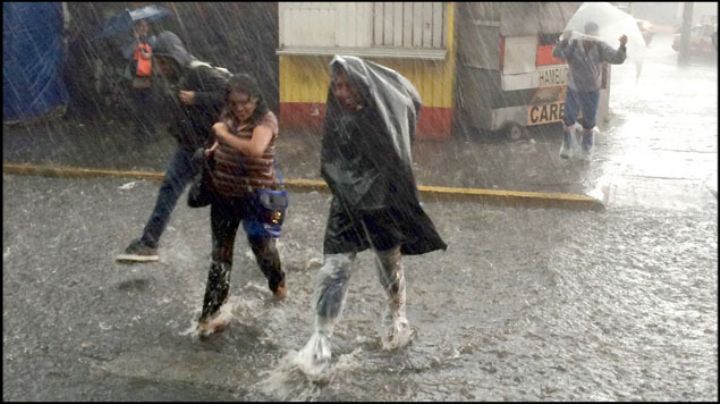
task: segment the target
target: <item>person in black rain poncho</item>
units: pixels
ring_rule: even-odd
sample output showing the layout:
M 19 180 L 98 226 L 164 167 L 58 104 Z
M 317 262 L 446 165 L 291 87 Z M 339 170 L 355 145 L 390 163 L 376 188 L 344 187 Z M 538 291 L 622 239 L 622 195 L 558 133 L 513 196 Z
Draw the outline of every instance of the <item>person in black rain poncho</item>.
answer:
M 400 255 L 422 254 L 447 247 L 436 231 L 432 222 L 421 207 L 412 168 L 411 147 L 421 103 L 419 95 L 409 80 L 389 68 L 356 57 L 335 56 L 330 64 L 332 77 L 328 94 L 321 155 L 321 174 L 333 194 L 323 245 L 324 262 L 319 275 L 315 301 L 316 319 L 314 333 L 301 352 L 316 369 L 325 369 L 331 357 L 330 340 L 334 325 L 340 315 L 347 291 L 352 265 L 357 253 L 370 248 L 375 252 L 378 276 L 388 298 L 383 320 L 382 343 L 387 350 L 407 344 L 411 333 L 405 314 L 405 279 Z

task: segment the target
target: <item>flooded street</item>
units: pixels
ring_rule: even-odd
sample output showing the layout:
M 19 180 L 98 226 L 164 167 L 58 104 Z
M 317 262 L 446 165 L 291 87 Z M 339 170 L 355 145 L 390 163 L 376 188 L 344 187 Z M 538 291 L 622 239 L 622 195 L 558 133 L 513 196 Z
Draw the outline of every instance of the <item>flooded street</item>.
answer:
M 202 342 L 188 335 L 200 313 L 211 252 L 209 209 L 188 209 L 183 194 L 164 237 L 158 263 L 124 266 L 112 258 L 142 226 L 156 196 L 158 183 L 123 179 L 65 179 L 3 175 L 3 400 L 21 400 L 448 401 L 506 400 L 511 401 L 714 401 L 718 399 L 718 344 L 717 65 L 714 59 L 679 68 L 668 37 L 657 37 L 648 50 L 640 81 L 635 83 L 633 66 L 614 67 L 610 94 L 611 126 L 601 129 L 593 162 L 582 167 L 558 160 L 559 135 L 541 151 L 558 169 L 557 177 L 570 170 L 584 175 L 576 185 L 605 199 L 606 211 L 593 212 L 489 206 L 469 201 L 424 200 L 424 207 L 448 245 L 448 251 L 404 258 L 407 281 L 407 316 L 417 335 L 406 349 L 382 351 L 378 332 L 384 299 L 370 252 L 358 254 L 344 312 L 334 334 L 332 367 L 329 380 L 310 382 L 292 362 L 311 334 L 313 321 L 312 302 L 329 205 L 329 193 L 293 193 L 279 245 L 283 266 L 288 272 L 289 296 L 275 303 L 242 233 L 237 236 L 231 282 L 231 327 Z
M 295 354 L 310 336 L 312 321 L 311 299 L 328 203 L 326 194 L 295 194 L 280 252 L 289 277 L 290 296 L 283 303 L 274 303 L 246 245 L 238 242 L 231 284 L 233 322 L 225 332 L 201 343 L 187 335 L 200 310 L 210 250 L 206 211 L 179 206 L 177 216 L 185 218 L 170 225 L 160 263 L 130 266 L 113 263 L 109 254 L 142 218 L 126 219 L 152 197 L 156 184 L 142 182 L 131 192 L 119 190 L 122 180 L 69 180 L 5 176 L 4 375 L 5 398 L 49 399 L 305 400 L 713 400 L 717 393 L 717 204 L 682 211 L 625 208 L 603 213 L 485 207 L 468 202 L 429 203 L 426 207 L 450 245 L 447 252 L 407 258 L 408 318 L 418 335 L 408 348 L 397 352 L 381 351 L 378 330 L 383 299 L 370 254 L 359 254 L 343 319 L 335 330 L 332 379 L 325 384 L 312 384 L 291 364 Z M 98 212 L 97 205 L 113 199 L 112 210 Z M 27 199 L 35 202 L 31 209 L 21 208 Z

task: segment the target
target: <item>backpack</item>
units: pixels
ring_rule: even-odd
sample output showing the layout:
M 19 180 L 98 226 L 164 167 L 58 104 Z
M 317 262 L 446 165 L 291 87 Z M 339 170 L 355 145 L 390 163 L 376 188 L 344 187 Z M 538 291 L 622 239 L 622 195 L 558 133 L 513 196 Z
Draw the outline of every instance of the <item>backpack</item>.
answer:
M 191 69 L 199 67 L 207 67 L 213 70 L 217 74 L 218 74 L 226 80 L 229 80 L 233 75 L 229 70 L 223 67 L 219 67 L 210 65 L 209 63 L 196 60 L 190 61 L 189 67 Z
M 139 43 L 133 53 L 133 60 L 131 63 L 131 71 L 135 77 L 152 77 L 152 59 L 145 59 L 140 56 L 141 49 L 148 53 L 152 56 L 152 47 L 147 43 Z

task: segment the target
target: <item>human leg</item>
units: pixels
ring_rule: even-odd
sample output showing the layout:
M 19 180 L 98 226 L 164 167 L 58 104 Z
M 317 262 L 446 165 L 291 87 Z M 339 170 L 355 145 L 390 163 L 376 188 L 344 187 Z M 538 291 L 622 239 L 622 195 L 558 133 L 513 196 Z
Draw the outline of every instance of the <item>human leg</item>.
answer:
M 583 114 L 583 128 L 581 146 L 582 155 L 580 156 L 585 160 L 590 160 L 593 146 L 594 144 L 594 128 L 596 125 L 596 118 L 599 101 L 599 91 L 589 92 L 581 93 L 579 98 L 581 107 Z
M 123 253 L 119 254 L 116 259 L 120 261 L 158 261 L 157 249 L 160 237 L 164 231 L 177 201 L 187 185 L 198 171 L 197 164 L 192 161 L 192 153 L 178 146 L 168 164 L 164 179 L 159 191 L 154 208 L 145 226 L 141 237 L 133 240 Z
M 579 103 L 577 93 L 568 87 L 567 91 L 564 110 L 563 125 L 563 141 L 561 146 L 560 155 L 561 158 L 566 159 L 571 156 L 574 142 L 574 137 L 573 128 L 577 119 L 577 115 L 579 110 Z
M 197 164 L 192 161 L 193 152 L 187 150 L 183 148 L 179 147 L 172 156 L 167 168 L 164 179 L 160 188 L 154 209 L 144 229 L 141 239 L 146 245 L 156 247 L 162 234 L 165 229 L 178 200 L 185 188 L 192 180 L 198 171 Z
M 276 238 L 248 235 L 247 239 L 255 256 L 258 265 L 268 281 L 268 285 L 270 289 L 277 298 L 281 299 L 285 297 L 287 293 L 287 289 L 285 279 L 285 273 L 282 268 L 280 258 L 276 246 Z
M 208 276 L 201 315 L 198 324 L 198 329 L 205 335 L 221 329 L 226 325 L 226 321 L 218 317 L 219 311 L 223 304 L 226 303 L 229 295 L 230 279 L 235 238 L 240 221 L 239 216 L 235 214 L 230 204 L 223 203 L 223 200 L 211 205 L 212 256 L 211 265 Z
M 342 313 L 352 269 L 352 264 L 356 256 L 356 253 L 341 253 L 339 254 L 325 254 L 323 265 L 318 276 L 318 282 L 315 303 L 316 319 L 314 332 L 310 339 L 301 351 L 301 356 L 306 357 L 307 361 L 317 370 L 321 371 L 328 365 L 331 358 L 331 349 L 330 340 L 336 323 Z
M 384 311 L 382 319 L 383 334 L 381 338 L 383 347 L 387 349 L 392 349 L 404 346 L 409 340 L 410 334 L 410 330 L 405 311 L 406 299 L 406 283 L 402 263 L 400 246 L 381 251 L 376 250 L 376 267 L 379 279 L 387 296 L 387 305 Z

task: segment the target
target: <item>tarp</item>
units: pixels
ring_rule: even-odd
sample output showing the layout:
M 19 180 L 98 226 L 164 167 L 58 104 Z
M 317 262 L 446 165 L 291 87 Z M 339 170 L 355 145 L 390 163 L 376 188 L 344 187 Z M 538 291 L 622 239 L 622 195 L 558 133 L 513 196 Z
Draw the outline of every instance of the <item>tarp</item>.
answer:
M 44 116 L 67 104 L 68 100 L 68 93 L 62 78 L 64 61 L 63 31 L 64 27 L 62 3 L 23 3 L 3 2 L 3 122 L 20 122 Z

